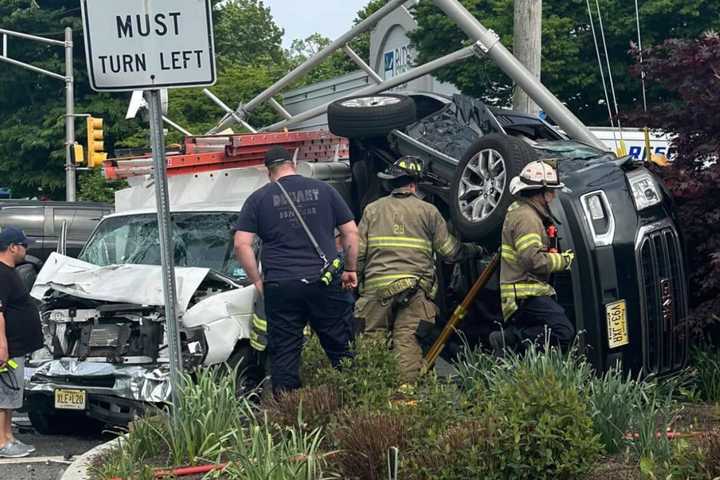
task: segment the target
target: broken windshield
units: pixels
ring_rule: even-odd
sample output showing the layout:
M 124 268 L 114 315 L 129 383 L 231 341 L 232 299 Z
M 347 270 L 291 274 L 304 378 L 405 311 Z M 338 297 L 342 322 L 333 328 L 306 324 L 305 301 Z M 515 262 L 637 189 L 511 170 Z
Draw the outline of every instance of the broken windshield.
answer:
M 246 279 L 245 272 L 236 261 L 234 257 L 231 226 L 237 218 L 237 214 L 219 213 L 180 213 L 172 215 L 175 266 L 180 267 L 193 267 L 208 268 L 229 276 L 239 281 Z M 101 222 L 80 256 L 81 260 L 100 266 L 126 264 L 161 265 L 161 260 L 157 216 L 153 214 L 109 217 Z

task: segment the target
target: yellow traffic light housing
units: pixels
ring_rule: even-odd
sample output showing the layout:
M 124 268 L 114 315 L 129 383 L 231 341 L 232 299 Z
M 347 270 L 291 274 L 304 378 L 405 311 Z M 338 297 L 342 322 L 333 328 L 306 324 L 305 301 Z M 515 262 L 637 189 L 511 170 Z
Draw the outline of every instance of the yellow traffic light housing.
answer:
M 76 143 L 72 144 L 72 157 L 74 164 L 79 165 L 85 163 L 84 152 L 83 145 Z
M 104 142 L 103 119 L 90 116 L 87 119 L 87 161 L 88 167 L 92 168 L 101 165 L 107 158 L 107 153 L 104 152 Z

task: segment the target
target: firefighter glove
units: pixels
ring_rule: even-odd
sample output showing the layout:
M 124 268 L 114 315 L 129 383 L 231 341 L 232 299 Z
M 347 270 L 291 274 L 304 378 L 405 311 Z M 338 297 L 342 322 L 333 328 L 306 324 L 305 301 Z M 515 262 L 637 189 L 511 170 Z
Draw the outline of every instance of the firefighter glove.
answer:
M 561 253 L 564 263 L 564 269 L 569 271 L 574 260 L 575 256 L 574 252 L 570 250 L 566 251 Z

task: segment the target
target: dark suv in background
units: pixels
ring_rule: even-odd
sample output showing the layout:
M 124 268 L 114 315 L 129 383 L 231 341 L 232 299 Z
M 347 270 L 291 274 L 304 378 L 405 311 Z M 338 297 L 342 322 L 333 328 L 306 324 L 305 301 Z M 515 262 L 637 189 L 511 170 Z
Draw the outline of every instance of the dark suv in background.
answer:
M 67 223 L 67 239 L 66 252 L 68 256 L 77 257 L 91 233 L 101 218 L 113 211 L 112 205 L 101 203 L 79 202 L 64 202 L 21 200 L 0 200 L 0 227 L 7 225 L 13 225 L 23 230 L 27 237 L 31 239 L 33 243 L 30 253 L 44 262 L 51 253 L 57 249 L 58 239 L 61 233 L 63 222 Z

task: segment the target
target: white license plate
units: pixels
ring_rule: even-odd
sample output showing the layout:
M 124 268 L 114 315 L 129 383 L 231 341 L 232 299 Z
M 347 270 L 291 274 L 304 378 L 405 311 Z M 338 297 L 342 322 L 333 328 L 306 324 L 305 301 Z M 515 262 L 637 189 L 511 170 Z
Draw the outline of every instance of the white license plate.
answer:
M 58 389 L 54 391 L 54 403 L 56 409 L 75 410 L 86 410 L 87 396 L 86 392 L 82 390 L 64 389 Z
M 609 348 L 612 349 L 627 345 L 629 344 L 629 337 L 626 310 L 626 302 L 623 300 L 606 305 L 606 319 L 608 331 L 608 340 Z

